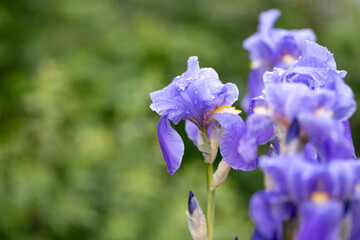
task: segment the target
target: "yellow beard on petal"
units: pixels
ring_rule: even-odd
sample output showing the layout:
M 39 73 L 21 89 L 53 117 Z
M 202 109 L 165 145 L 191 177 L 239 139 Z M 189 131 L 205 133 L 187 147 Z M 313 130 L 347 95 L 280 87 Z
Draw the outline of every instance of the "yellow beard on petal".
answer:
M 270 115 L 274 113 L 272 112 L 274 112 L 272 108 L 263 106 L 256 106 L 253 110 L 254 113 L 259 114 L 268 114 Z
M 223 106 L 216 108 L 212 113 L 212 114 L 225 113 L 238 115 L 239 114 L 243 111 L 239 110 L 238 110 L 234 107 L 230 106 Z
M 329 195 L 325 192 L 321 191 L 317 191 L 313 193 L 310 198 L 313 203 L 319 204 L 323 204 L 328 202 L 329 200 Z
M 328 110 L 323 108 L 319 108 L 315 110 L 315 114 L 318 115 L 325 116 L 331 118 L 334 116 L 334 112 L 332 110 Z
M 262 64 L 260 60 L 254 60 L 250 62 L 250 68 L 253 69 L 259 68 Z
M 282 58 L 282 62 L 283 62 L 289 67 L 293 65 L 295 63 L 296 59 L 295 57 L 289 54 L 285 54 Z

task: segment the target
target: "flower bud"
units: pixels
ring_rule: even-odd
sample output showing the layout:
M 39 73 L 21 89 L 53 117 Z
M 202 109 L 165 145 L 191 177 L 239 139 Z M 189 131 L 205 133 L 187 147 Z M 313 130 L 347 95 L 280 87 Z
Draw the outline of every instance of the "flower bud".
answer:
M 227 177 L 229 172 L 231 168 L 224 160 L 221 160 L 216 171 L 213 175 L 213 181 L 211 185 L 210 184 L 210 189 L 215 189 L 224 182 Z
M 190 232 L 193 239 L 194 240 L 208 240 L 207 233 L 207 228 L 206 219 L 192 191 L 191 190 L 189 194 L 188 207 L 188 211 L 186 211 L 186 213 L 188 217 L 188 223 Z

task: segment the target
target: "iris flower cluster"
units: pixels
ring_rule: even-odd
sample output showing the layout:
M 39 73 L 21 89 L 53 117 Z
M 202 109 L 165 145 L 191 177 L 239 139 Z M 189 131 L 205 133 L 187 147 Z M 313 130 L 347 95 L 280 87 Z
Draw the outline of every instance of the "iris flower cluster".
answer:
M 190 190 L 188 205 L 189 229 L 194 240 L 213 239 L 214 209 L 214 191 L 226 178 L 230 168 L 246 171 L 253 170 L 259 165 L 264 174 L 264 183 L 265 189 L 254 194 L 250 202 L 250 214 L 255 224 L 252 240 L 279 240 L 284 239 L 307 240 L 360 240 L 360 161 L 356 159 L 349 121 L 356 108 L 353 92 L 344 80 L 347 72 L 338 70 L 332 53 L 326 48 L 314 42 L 316 38 L 311 29 L 287 30 L 274 28 L 274 24 L 281 13 L 277 10 L 270 10 L 261 14 L 258 32 L 246 39 L 243 45 L 250 52 L 251 70 L 248 80 L 249 92 L 241 103 L 249 115 L 245 123 L 239 115 L 240 111 L 232 106 L 238 98 L 238 90 L 235 84 L 229 83 L 223 84 L 215 70 L 211 68 L 200 68 L 197 57 L 189 57 L 187 71 L 177 77 L 165 88 L 150 94 L 152 102 L 150 108 L 161 115 L 158 125 L 158 139 L 169 173 L 173 175 L 180 166 L 184 151 L 184 144 L 179 134 L 175 131 L 170 122 L 176 125 L 184 119 L 186 133 L 202 154 L 207 167 L 208 203 L 205 217 L 194 195 Z M 259 145 L 270 143 L 268 155 L 259 158 L 257 153 Z M 219 149 L 223 159 L 214 174 L 212 165 Z
M 249 106 L 249 115 L 246 121 L 245 141 L 239 143 L 239 150 L 246 154 L 248 161 L 256 159 L 257 146 L 275 139 L 275 144 L 270 146 L 268 156 L 260 158 L 260 167 L 265 176 L 265 190 L 257 193 L 252 198 L 250 204 L 250 214 L 255 223 L 255 230 L 252 239 L 267 240 L 281 239 L 312 240 L 321 240 L 360 239 L 360 161 L 356 159 L 348 120 L 352 115 L 356 108 L 353 92 L 344 80 L 346 72 L 337 70 L 333 55 L 325 48 L 314 42 L 306 40 L 301 54 L 291 66 L 278 66 L 263 74 L 263 88 L 260 95 L 251 99 Z M 264 51 L 264 57 L 269 57 L 268 52 Z
M 263 76 L 266 71 L 272 71 L 274 67 L 279 67 L 283 69 L 286 69 L 293 65 L 302 53 L 306 40 L 315 41 L 316 37 L 312 30 L 308 29 L 294 30 L 287 30 L 274 28 L 275 23 L 280 14 L 280 10 L 273 9 L 260 14 L 259 20 L 258 31 L 243 42 L 243 47 L 249 51 L 251 62 L 250 66 L 251 70 L 248 79 L 248 83 L 249 91 L 242 101 L 242 105 L 245 110 L 248 109 L 251 99 L 261 95 L 264 88 Z

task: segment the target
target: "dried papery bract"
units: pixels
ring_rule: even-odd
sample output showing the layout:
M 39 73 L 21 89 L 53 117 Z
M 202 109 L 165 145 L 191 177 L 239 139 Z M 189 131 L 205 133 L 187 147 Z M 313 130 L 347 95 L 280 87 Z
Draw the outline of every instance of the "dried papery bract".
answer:
M 188 217 L 188 222 L 189 230 L 193 239 L 194 240 L 208 240 L 207 231 L 207 227 L 205 215 L 203 213 L 192 191 L 191 190 L 189 194 L 188 207 L 188 211 L 187 209 L 186 214 Z

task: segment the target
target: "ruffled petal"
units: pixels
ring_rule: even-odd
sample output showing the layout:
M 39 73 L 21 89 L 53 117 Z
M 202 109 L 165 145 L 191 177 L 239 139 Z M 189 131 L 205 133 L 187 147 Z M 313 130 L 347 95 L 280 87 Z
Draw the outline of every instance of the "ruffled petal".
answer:
M 302 55 L 298 62 L 294 64 L 294 67 L 301 66 L 301 67 L 322 68 L 334 70 L 336 70 L 336 63 L 334 59 L 333 54 L 325 47 L 321 46 L 318 44 L 312 41 L 306 41 L 304 50 Z
M 246 161 L 238 151 L 238 145 L 245 132 L 245 124 L 241 118 L 238 115 L 225 113 L 219 114 L 213 114 L 213 118 L 224 128 L 224 132 L 222 138 L 220 142 L 220 151 L 223 158 L 228 165 L 235 169 L 240 169 L 244 171 L 250 171 L 255 169 L 257 165 L 256 159 L 252 161 Z
M 168 171 L 172 176 L 175 172 L 180 166 L 184 152 L 184 144 L 180 136 L 172 127 L 167 117 L 166 116 L 162 116 L 159 121 L 158 126 L 158 137 L 161 149 L 166 162 Z
M 329 200 L 325 203 L 316 203 L 309 201 L 302 204 L 300 208 L 300 213 L 301 225 L 296 237 L 295 236 L 295 240 L 340 240 L 340 233 L 341 219 L 343 212 L 343 204 L 339 201 L 333 200 Z

